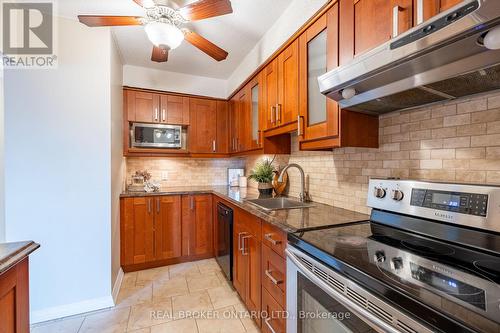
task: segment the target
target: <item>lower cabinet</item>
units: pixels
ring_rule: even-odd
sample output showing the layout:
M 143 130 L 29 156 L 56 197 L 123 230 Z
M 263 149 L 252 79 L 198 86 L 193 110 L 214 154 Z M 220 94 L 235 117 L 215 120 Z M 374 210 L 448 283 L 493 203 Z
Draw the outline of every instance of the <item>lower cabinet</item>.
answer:
M 261 226 L 261 220 L 256 217 L 241 210 L 234 211 L 233 250 L 233 285 L 246 305 L 247 309 L 250 311 L 260 312 L 261 308 Z M 260 317 L 255 318 L 260 327 Z
M 26 258 L 0 275 L 0 332 L 5 333 L 29 333 L 30 329 L 29 318 L 29 286 L 28 259 Z
M 265 317 L 263 318 L 262 329 L 261 331 L 264 333 L 284 333 L 286 330 L 286 320 L 284 317 L 284 308 L 268 293 L 266 289 L 262 289 L 262 310 Z
M 213 230 L 212 207 L 212 194 L 202 194 L 200 195 L 182 195 L 182 256 L 193 259 L 201 259 L 213 256 Z
M 130 271 L 180 262 L 205 258 L 213 256 L 212 203 L 212 194 L 186 195 L 149 196 L 121 198 L 121 265 L 125 271 Z

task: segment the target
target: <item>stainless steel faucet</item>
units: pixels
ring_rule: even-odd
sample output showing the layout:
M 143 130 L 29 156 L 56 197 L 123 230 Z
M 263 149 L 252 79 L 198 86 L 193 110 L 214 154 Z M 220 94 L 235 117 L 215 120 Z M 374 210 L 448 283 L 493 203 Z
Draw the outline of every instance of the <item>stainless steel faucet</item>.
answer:
M 290 168 L 293 167 L 297 168 L 300 172 L 301 176 L 301 191 L 299 195 L 299 201 L 302 202 L 309 202 L 310 200 L 308 193 L 305 188 L 305 175 L 304 171 L 300 165 L 293 163 L 286 165 L 281 172 L 278 178 L 278 181 L 281 182 L 283 181 L 283 177 L 285 172 Z

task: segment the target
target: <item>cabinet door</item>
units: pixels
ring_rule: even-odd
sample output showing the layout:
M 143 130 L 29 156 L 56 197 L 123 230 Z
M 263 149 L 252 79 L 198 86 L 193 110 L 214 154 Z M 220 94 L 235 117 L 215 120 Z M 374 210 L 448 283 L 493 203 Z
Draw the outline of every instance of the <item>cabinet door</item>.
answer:
M 229 144 L 230 152 L 234 153 L 238 151 L 237 142 L 238 138 L 239 120 L 239 115 L 237 111 L 238 96 L 236 94 L 229 102 L 229 108 L 230 118 L 229 116 L 230 124 L 230 140 Z
M 212 197 L 209 193 L 205 195 L 187 195 L 182 197 L 182 212 L 183 210 L 182 223 L 183 255 L 198 258 L 213 256 L 213 239 L 212 204 Z
M 121 200 L 121 264 L 126 265 L 139 264 L 149 262 L 154 260 L 154 232 L 153 228 L 154 216 L 154 197 L 136 197 L 134 198 L 125 198 Z
M 261 74 L 258 74 L 249 84 L 248 88 L 249 100 L 249 117 L 248 122 L 249 128 L 249 132 L 248 134 L 250 143 L 250 149 L 262 148 L 261 127 L 262 125 L 261 118 L 263 106 L 262 97 L 262 90 Z
M 244 256 L 241 249 L 242 237 L 249 234 L 245 231 L 244 225 L 241 220 L 238 219 L 238 211 L 235 211 L 235 217 L 233 227 L 233 285 L 243 301 L 246 301 L 246 286 L 247 264 L 247 256 Z
M 249 123 L 249 111 L 250 104 L 248 91 L 248 87 L 246 86 L 238 93 L 238 97 L 236 110 L 237 118 L 238 118 L 237 127 L 238 134 L 237 139 L 237 151 L 244 151 L 249 149 L 250 143 L 249 132 L 250 128 Z
M 242 236 L 242 243 L 243 253 L 247 258 L 246 292 L 246 304 L 249 311 L 261 311 L 261 271 L 262 267 L 261 260 L 261 242 L 252 235 Z M 260 327 L 260 317 L 257 321 Z
M 297 121 L 298 109 L 299 72 L 299 63 L 298 40 L 296 40 L 282 52 L 279 54 L 277 63 L 278 69 L 278 94 L 277 117 L 277 122 L 280 126 Z
M 194 99 L 190 99 L 190 118 L 189 141 L 190 151 L 194 153 L 214 153 L 216 150 L 216 128 L 217 124 L 216 117 L 216 100 Z
M 146 92 L 132 91 L 128 91 L 127 94 L 128 120 L 134 122 L 143 122 L 147 123 L 158 122 L 160 121 L 159 96 L 160 95 Z
M 341 20 L 341 32 L 344 44 L 341 48 L 341 53 L 349 58 L 344 60 L 341 55 L 341 64 L 355 56 L 363 53 L 378 46 L 409 29 L 413 26 L 413 0 L 345 0 L 340 2 L 341 10 L 340 14 Z
M 263 71 L 264 101 L 264 106 L 266 117 L 265 125 L 266 130 L 278 126 L 277 120 L 277 116 L 278 92 L 278 76 L 277 61 L 276 59 L 269 63 Z
M 320 18 L 301 35 L 299 40 L 300 52 L 300 91 L 299 95 L 300 109 L 299 128 L 298 132 L 301 141 L 315 140 L 339 135 L 338 109 L 338 105 L 334 100 L 326 98 L 320 91 L 317 78 L 328 71 L 333 69 L 338 66 L 338 4 L 335 4 L 327 13 Z
M 0 275 L 0 332 L 5 333 L 30 333 L 29 320 L 29 285 L 28 258 L 26 258 Z
M 217 124 L 216 143 L 216 153 L 227 153 L 229 150 L 229 103 L 225 101 L 217 101 L 217 113 L 216 120 Z
M 181 257 L 181 200 L 180 196 L 160 196 L 155 198 L 155 219 L 154 223 L 155 229 L 155 256 L 157 260 L 176 258 Z
M 189 125 L 189 98 L 185 97 L 170 95 L 161 95 L 161 108 L 160 121 L 163 123 L 179 125 Z

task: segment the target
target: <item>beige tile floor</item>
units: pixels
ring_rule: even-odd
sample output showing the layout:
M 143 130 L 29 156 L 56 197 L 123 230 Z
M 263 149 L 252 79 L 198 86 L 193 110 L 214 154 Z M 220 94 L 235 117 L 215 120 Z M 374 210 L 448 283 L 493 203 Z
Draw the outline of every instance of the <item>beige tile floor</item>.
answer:
M 144 333 L 256 333 L 260 331 L 250 318 L 245 307 L 232 287 L 223 275 L 214 258 L 195 262 L 174 265 L 125 274 L 115 307 L 97 312 L 87 314 L 34 325 L 31 330 L 32 333 L 119 333 L 125 332 Z

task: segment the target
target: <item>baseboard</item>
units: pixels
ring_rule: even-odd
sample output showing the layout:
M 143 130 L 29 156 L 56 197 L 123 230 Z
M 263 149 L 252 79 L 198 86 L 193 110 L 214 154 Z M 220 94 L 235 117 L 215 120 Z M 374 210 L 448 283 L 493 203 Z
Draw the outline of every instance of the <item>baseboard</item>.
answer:
M 32 324 L 61 318 L 80 314 L 103 309 L 113 307 L 114 305 L 113 297 L 110 295 L 105 297 L 87 300 L 80 302 L 53 307 L 35 311 L 32 311 L 30 315 L 31 323 Z
M 115 282 L 113 286 L 112 293 L 112 297 L 114 301 L 115 305 L 116 304 L 118 295 L 120 290 L 124 275 L 124 272 L 122 268 L 120 266 Z

